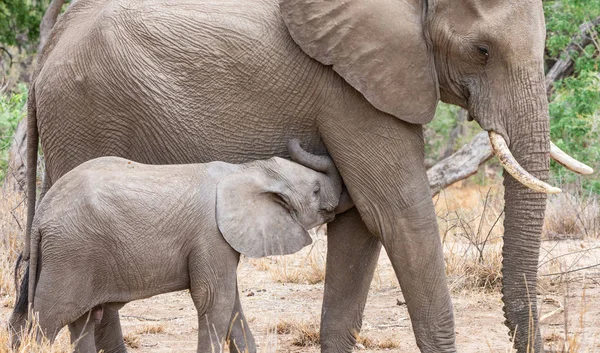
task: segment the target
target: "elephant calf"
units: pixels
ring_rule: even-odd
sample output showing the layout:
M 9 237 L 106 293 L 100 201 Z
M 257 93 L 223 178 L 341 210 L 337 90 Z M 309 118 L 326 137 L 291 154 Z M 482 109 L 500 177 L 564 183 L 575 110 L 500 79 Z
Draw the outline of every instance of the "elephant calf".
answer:
M 212 352 L 212 342 L 221 342 L 228 332 L 234 306 L 237 300 L 236 271 L 240 253 L 250 257 L 291 254 L 312 242 L 306 230 L 332 220 L 342 191 L 341 179 L 329 157 L 312 155 L 300 148 L 298 140 L 291 140 L 289 153 L 303 166 L 278 157 L 239 165 L 218 162 L 182 165 L 146 165 L 115 157 L 103 157 L 86 162 L 68 173 L 54 184 L 38 207 L 32 229 L 30 266 L 21 288 L 20 299 L 11 316 L 11 325 L 18 333 L 23 329 L 29 303 L 39 316 L 40 329 L 51 341 L 67 323 L 78 352 L 96 352 L 94 326 L 100 323 L 104 309 L 117 310 L 127 302 L 177 290 L 189 289 L 198 314 L 199 325 L 198 352 Z

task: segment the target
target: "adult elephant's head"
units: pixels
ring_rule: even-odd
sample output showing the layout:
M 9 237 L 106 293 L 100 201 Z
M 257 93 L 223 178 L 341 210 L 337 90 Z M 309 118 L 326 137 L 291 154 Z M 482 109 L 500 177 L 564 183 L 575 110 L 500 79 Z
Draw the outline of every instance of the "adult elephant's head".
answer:
M 505 176 L 505 232 L 503 254 L 503 289 L 506 321 L 511 332 L 517 329 L 516 338 L 519 352 L 525 352 L 528 345 L 540 353 L 541 342 L 537 324 L 535 288 L 539 247 L 547 193 L 561 191 L 541 181 L 548 175 L 550 149 L 548 107 L 543 68 L 545 27 L 542 0 L 280 0 L 281 12 L 292 37 L 306 53 L 324 64 L 329 65 L 378 109 L 410 123 L 424 124 L 432 120 L 438 99 L 468 109 L 470 118 L 476 120 L 490 135 L 495 152 L 510 174 Z M 561 156 L 560 161 L 583 173 L 591 173 L 590 169 L 557 152 L 551 156 Z

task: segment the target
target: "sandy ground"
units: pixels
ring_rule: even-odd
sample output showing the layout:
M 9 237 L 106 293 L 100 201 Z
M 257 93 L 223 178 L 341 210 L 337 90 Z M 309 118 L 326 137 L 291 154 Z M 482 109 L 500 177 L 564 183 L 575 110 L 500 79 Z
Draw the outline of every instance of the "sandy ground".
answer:
M 261 352 L 319 352 L 319 347 L 299 347 L 292 344 L 297 334 L 274 334 L 273 329 L 278 322 L 319 323 L 323 284 L 311 284 L 279 283 L 276 279 L 282 275 L 271 268 L 282 264 L 268 264 L 245 260 L 240 264 L 239 275 L 243 306 Z M 121 310 L 125 334 L 140 346 L 132 352 L 195 352 L 198 324 L 195 310 L 187 292 L 176 292 L 131 303 Z M 571 336 L 576 338 L 580 346 L 575 352 L 600 352 L 600 272 L 591 270 L 571 275 L 567 295 L 565 284 L 547 284 L 548 288 L 538 294 L 542 315 L 557 312 L 541 324 L 547 351 L 553 351 L 564 339 L 565 312 L 560 311 L 561 304 L 567 299 L 569 329 Z M 399 343 L 398 347 L 387 349 L 356 349 L 365 352 L 393 351 L 398 352 L 418 352 L 414 339 L 406 306 L 398 306 L 398 300 L 403 301 L 402 293 L 395 283 L 391 266 L 386 255 L 382 253 L 366 306 L 363 325 L 362 336 L 381 341 L 391 338 Z M 509 352 L 510 345 L 501 310 L 500 294 L 468 290 L 453 294 L 458 351 L 463 352 Z M 544 247 L 564 254 L 581 248 L 580 242 L 561 242 L 558 247 L 552 242 L 545 243 Z M 597 261 L 600 251 L 586 253 L 586 259 L 578 261 L 578 266 Z M 155 334 L 139 333 L 144 328 L 162 327 L 163 333 Z M 293 272 L 290 262 L 302 262 L 304 254 L 294 255 L 286 265 Z M 592 247 L 600 244 L 585 244 Z

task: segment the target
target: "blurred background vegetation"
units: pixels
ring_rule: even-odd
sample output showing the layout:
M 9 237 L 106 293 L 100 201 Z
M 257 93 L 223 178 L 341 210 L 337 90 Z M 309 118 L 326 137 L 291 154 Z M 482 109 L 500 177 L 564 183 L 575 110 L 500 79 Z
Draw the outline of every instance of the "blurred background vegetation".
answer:
M 557 167 L 552 161 L 552 181 L 563 186 L 575 185 L 595 193 L 600 193 L 600 95 L 600 41 L 598 37 L 600 25 L 588 31 L 591 42 L 576 52 L 567 51 L 581 31 L 580 25 L 597 19 L 600 15 L 600 0 L 543 0 L 547 29 L 546 60 L 545 64 L 548 71 L 558 61 L 570 55 L 575 64 L 566 77 L 556 80 L 550 97 L 551 137 L 558 146 L 580 160 L 593 167 L 596 171 L 593 176 L 581 177 Z M 40 22 L 51 0 L 1 0 L 0 5 L 0 89 L 0 181 L 4 179 L 7 171 L 8 150 L 17 124 L 26 114 L 27 84 L 30 78 L 40 37 Z M 475 122 L 467 122 L 465 112 L 454 106 L 439 104 L 436 119 L 426 126 L 426 148 L 427 163 L 431 165 L 453 153 L 481 130 Z M 486 174 L 501 175 L 501 169 L 493 158 L 475 177 L 476 182 L 484 183 Z M 63 10 L 69 5 L 66 0 Z

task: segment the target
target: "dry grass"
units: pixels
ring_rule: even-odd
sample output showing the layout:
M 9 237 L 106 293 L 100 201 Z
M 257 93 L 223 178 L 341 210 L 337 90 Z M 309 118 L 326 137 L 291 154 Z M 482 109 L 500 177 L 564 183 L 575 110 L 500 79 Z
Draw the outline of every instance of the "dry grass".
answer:
M 278 334 L 290 334 L 292 331 L 294 327 L 294 323 L 290 321 L 284 321 L 286 320 L 278 322 L 275 328 L 275 332 Z
M 470 290 L 499 291 L 501 284 L 501 250 L 502 244 L 501 237 L 503 230 L 502 222 L 503 214 L 502 208 L 503 202 L 502 195 L 497 188 L 477 188 L 475 192 L 473 188 L 455 187 L 441 193 L 436 200 L 436 209 L 444 250 L 446 265 L 446 272 L 453 291 Z
M 370 338 L 369 337 L 359 336 L 356 341 L 356 346 L 361 349 L 387 349 L 396 348 L 400 347 L 400 343 L 396 340 L 390 339 L 379 340 Z
M 292 255 L 284 256 L 275 256 L 266 258 L 249 260 L 250 262 L 257 270 L 269 272 L 272 279 L 279 283 L 310 284 L 322 283 L 325 279 L 325 268 L 326 254 L 325 243 L 326 225 L 310 230 L 309 233 L 313 239 L 313 244 L 297 253 Z
M 139 336 L 135 334 L 130 333 L 128 334 L 124 334 L 123 338 L 126 346 L 130 348 L 136 349 L 140 347 L 140 341 L 141 341 Z
M 560 194 L 549 196 L 547 206 L 543 237 L 550 240 L 573 239 L 595 239 L 600 238 L 600 201 L 597 195 L 589 194 L 573 191 L 567 191 Z
M 14 280 L 14 264 L 22 246 L 22 238 L 26 209 L 23 195 L 1 189 L 0 192 L 0 255 L 0 297 L 5 305 L 11 306 L 15 291 Z
M 145 325 L 139 328 L 135 331 L 138 334 L 160 334 L 165 333 L 165 329 L 163 325 L 159 324 L 155 324 L 157 325 Z
M 287 334 L 293 334 L 292 344 L 295 346 L 304 347 L 314 347 L 319 345 L 320 335 L 318 323 L 304 321 L 282 320 L 277 323 L 274 330 L 278 335 Z M 358 335 L 356 339 L 356 347 L 360 349 L 383 349 L 398 348 L 400 345 L 399 341 L 392 339 L 388 339 L 380 340 L 371 338 L 367 336 Z
M 320 336 L 319 325 L 314 323 L 302 322 L 294 325 L 294 337 L 292 342 L 293 346 L 308 347 L 318 346 L 320 341 Z
M 43 337 L 39 345 L 36 339 L 35 330 L 26 331 L 21 333 L 21 345 L 15 349 L 12 348 L 10 343 L 12 338 L 10 331 L 3 325 L 0 329 L 0 353 L 69 353 L 73 351 L 73 349 L 70 343 L 67 330 L 62 330 L 53 344 Z M 37 327 L 35 316 L 31 323 L 31 327 Z
M 292 343 L 294 346 L 305 347 L 314 347 L 319 345 L 320 337 L 319 324 L 314 322 L 290 320 L 282 320 L 277 323 L 273 331 L 279 335 L 289 334 L 293 334 Z

